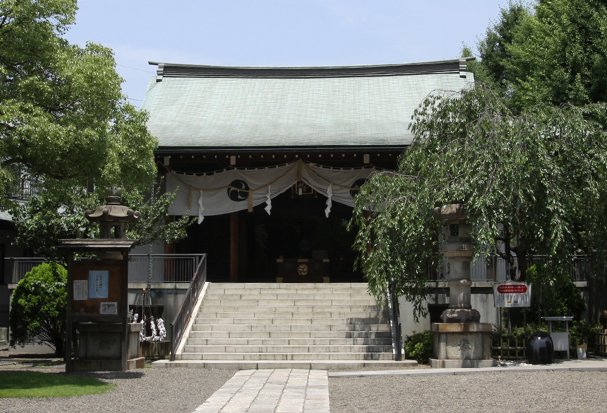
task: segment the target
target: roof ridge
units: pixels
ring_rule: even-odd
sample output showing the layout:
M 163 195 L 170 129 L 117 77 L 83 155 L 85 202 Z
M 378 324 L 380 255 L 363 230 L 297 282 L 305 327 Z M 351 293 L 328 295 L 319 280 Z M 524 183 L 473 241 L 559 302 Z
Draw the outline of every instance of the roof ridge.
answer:
M 228 77 L 251 78 L 322 78 L 345 77 L 366 77 L 434 74 L 444 74 L 461 72 L 465 66 L 465 62 L 475 58 L 461 58 L 438 61 L 396 64 L 384 64 L 349 66 L 321 66 L 299 67 L 256 67 L 234 66 L 220 66 L 168 63 L 150 61 L 149 65 L 157 65 L 157 80 L 161 81 L 163 77 L 195 78 L 206 77 L 217 77 L 224 78 Z

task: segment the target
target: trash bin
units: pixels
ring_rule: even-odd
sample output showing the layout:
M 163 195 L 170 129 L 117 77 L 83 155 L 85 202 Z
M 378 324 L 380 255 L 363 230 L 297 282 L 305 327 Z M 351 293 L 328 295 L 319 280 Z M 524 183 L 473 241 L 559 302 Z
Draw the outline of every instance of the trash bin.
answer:
M 535 332 L 530 337 L 527 344 L 527 350 L 529 362 L 531 364 L 552 364 L 553 362 L 554 349 L 553 342 L 549 334 L 544 332 Z

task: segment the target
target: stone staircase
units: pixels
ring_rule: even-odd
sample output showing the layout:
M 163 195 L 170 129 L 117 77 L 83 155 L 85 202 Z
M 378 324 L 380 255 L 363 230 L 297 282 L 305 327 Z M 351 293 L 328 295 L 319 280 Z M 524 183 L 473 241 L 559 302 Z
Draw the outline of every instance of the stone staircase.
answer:
M 209 283 L 203 300 L 182 352 L 177 354 L 174 362 L 165 362 L 158 366 L 181 365 L 215 368 L 238 368 L 242 369 L 273 368 L 342 369 L 347 368 L 412 366 L 418 364 L 414 361 L 393 362 L 390 326 L 388 312 L 378 306 L 374 298 L 368 294 L 366 283 L 287 284 L 257 283 Z

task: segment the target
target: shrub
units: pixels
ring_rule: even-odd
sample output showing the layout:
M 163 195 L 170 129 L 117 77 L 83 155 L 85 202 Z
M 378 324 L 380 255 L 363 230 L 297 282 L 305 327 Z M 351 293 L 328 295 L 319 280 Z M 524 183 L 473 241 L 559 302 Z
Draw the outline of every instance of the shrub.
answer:
M 421 364 L 429 364 L 429 358 L 433 357 L 433 353 L 434 333 L 431 331 L 424 331 L 426 332 L 415 333 L 406 337 L 405 348 L 405 357 L 408 359 L 414 359 Z
M 67 272 L 63 266 L 55 263 L 45 263 L 33 268 L 18 284 L 13 294 L 9 319 L 11 332 L 10 337 L 10 345 L 23 345 L 30 342 L 49 345 L 54 351 L 56 356 L 63 356 L 66 328 L 67 292 L 66 294 Z
M 535 265 L 526 270 L 527 282 L 533 285 L 532 292 L 533 296 L 531 302 L 531 307 L 528 315 L 532 321 L 539 320 L 541 316 L 573 316 L 576 320 L 580 320 L 583 313 L 586 309 L 586 304 L 579 290 L 575 285 L 570 275 L 557 269 L 551 268 L 545 265 Z

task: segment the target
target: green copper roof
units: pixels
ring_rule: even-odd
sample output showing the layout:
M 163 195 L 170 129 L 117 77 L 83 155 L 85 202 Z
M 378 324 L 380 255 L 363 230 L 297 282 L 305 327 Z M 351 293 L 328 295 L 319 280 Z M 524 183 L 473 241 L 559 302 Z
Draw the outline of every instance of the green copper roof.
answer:
M 429 93 L 435 90 L 461 90 L 473 81 L 473 74 L 466 72 L 464 59 L 428 63 L 342 67 L 260 68 L 183 65 L 158 63 L 158 76 L 151 79 L 142 108 L 150 113 L 148 128 L 158 139 L 160 148 L 200 147 L 211 148 L 260 147 L 387 146 L 402 146 L 410 144 L 412 136 L 408 129 L 414 110 Z

